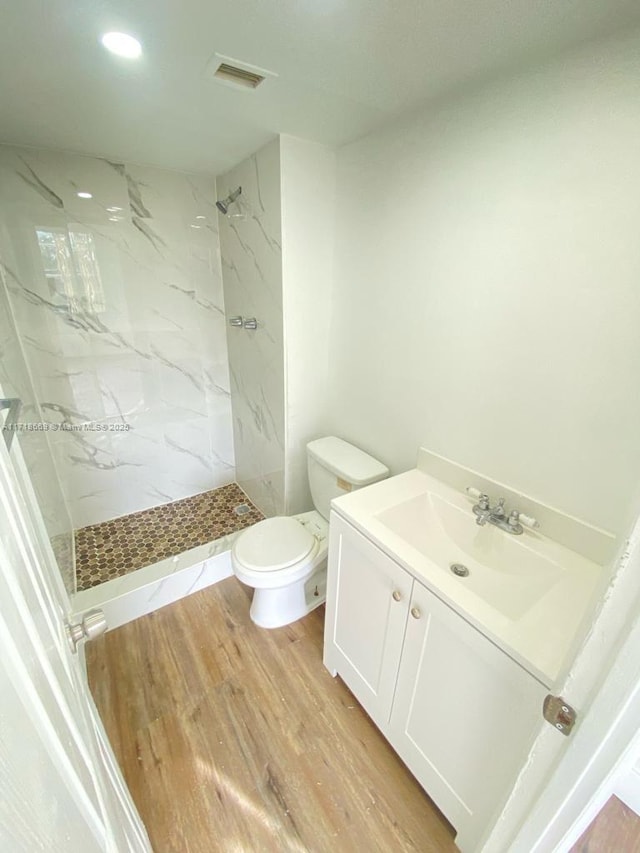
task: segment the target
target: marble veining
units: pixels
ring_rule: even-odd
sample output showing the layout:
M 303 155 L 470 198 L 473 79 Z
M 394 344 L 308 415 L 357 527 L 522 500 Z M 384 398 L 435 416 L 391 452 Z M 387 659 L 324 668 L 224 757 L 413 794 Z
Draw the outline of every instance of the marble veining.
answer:
M 63 582 L 69 594 L 75 592 L 75 585 L 72 524 L 58 474 L 49 438 L 47 432 L 24 432 L 15 435 L 11 451 L 13 457 L 20 451 L 41 511 L 46 531 L 59 566 Z M 0 396 L 17 397 L 22 400 L 22 418 L 40 421 L 42 414 L 30 376 L 18 333 L 13 320 L 3 266 L 0 262 Z
M 235 478 L 234 444 L 215 183 L 211 176 L 181 174 L 132 164 L 50 151 L 0 146 L 0 267 L 34 385 L 35 402 L 44 405 L 41 416 L 59 428 L 47 436 L 73 527 L 82 527 L 217 488 Z M 78 191 L 91 192 L 91 199 L 79 199 Z M 118 424 L 130 428 L 118 434 Z
M 105 161 L 121 176 L 125 178 L 126 182 L 130 209 L 134 216 L 140 218 L 151 218 L 151 214 L 146 208 L 142 199 L 142 190 L 141 186 L 126 169 L 124 164 L 114 162 L 107 160 Z
M 22 172 L 17 173 L 22 180 L 29 186 L 41 195 L 44 199 L 55 207 L 60 208 L 64 208 L 64 204 L 62 200 L 54 191 L 41 181 L 36 173 L 23 158 L 19 158 L 23 163 L 26 171 L 30 174 L 26 175 Z
M 228 333 L 236 472 L 238 481 L 258 507 L 268 516 L 284 513 L 285 426 L 284 421 L 284 346 L 283 339 L 280 168 L 279 140 L 275 140 L 217 180 L 218 196 L 224 196 L 238 185 L 242 186 L 241 203 L 232 208 L 229 216 L 219 216 L 220 237 L 225 303 L 228 314 L 258 318 L 258 328 L 254 331 L 231 328 Z

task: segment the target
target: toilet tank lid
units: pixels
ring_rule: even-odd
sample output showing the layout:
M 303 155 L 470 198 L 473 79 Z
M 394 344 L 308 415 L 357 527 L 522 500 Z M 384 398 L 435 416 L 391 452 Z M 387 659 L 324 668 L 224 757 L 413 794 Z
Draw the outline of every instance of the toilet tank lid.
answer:
M 311 457 L 337 476 L 356 486 L 364 486 L 385 478 L 389 475 L 389 469 L 379 461 L 358 448 L 335 436 L 329 436 L 312 441 L 307 444 L 307 451 Z

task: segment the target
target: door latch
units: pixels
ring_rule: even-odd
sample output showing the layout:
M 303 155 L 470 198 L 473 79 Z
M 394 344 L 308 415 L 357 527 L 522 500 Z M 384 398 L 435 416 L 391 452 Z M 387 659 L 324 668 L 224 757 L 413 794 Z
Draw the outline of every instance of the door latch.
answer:
M 564 699 L 549 694 L 544 698 L 543 709 L 543 715 L 546 721 L 550 723 L 559 731 L 567 737 L 573 728 L 576 720 L 576 712 Z
M 107 621 L 104 612 L 99 609 L 95 609 L 84 614 L 80 623 L 74 623 L 66 622 L 65 626 L 67 638 L 72 652 L 77 653 L 78 645 L 82 640 L 92 640 L 100 636 L 106 632 L 107 628 Z

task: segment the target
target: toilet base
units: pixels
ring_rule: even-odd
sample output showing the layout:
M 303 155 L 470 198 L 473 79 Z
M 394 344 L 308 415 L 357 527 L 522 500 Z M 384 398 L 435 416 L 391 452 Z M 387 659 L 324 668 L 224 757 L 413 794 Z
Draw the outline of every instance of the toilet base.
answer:
M 263 628 L 271 629 L 285 626 L 302 618 L 324 602 L 326 597 L 326 560 L 324 565 L 315 569 L 309 577 L 284 587 L 268 589 L 255 589 L 250 610 L 250 617 L 255 624 Z

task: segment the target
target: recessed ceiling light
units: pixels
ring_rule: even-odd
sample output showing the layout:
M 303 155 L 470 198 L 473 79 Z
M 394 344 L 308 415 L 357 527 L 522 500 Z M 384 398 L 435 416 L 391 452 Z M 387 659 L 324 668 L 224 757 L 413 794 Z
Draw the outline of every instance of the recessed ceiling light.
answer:
M 89 199 L 93 198 L 92 194 L 88 192 L 77 192 L 77 196 L 82 199 Z
M 190 227 L 194 229 L 201 229 L 202 226 L 194 224 L 190 224 Z
M 108 212 L 114 213 L 118 212 L 122 210 L 122 207 L 116 206 L 112 206 L 106 208 Z
M 198 220 L 204 220 L 206 217 L 203 215 L 197 215 L 196 218 Z
M 142 52 L 142 47 L 140 42 L 132 36 L 125 33 L 115 32 L 109 32 L 102 36 L 101 41 L 104 47 L 111 52 L 119 56 L 131 59 L 139 58 Z

